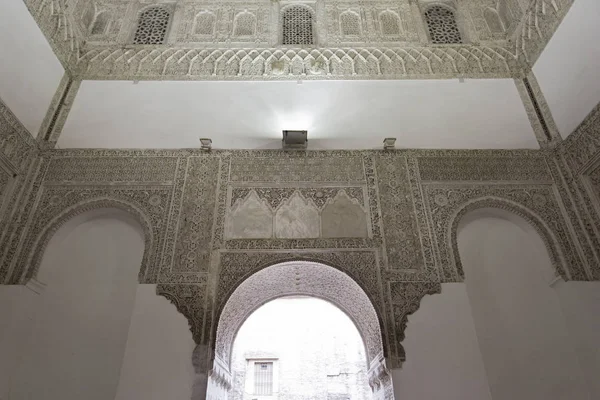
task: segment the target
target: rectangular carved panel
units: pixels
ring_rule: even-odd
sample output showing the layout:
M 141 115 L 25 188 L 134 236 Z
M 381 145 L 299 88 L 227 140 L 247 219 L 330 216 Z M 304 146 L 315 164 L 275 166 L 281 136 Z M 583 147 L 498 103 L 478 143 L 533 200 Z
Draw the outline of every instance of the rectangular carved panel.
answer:
M 418 157 L 418 163 L 421 180 L 426 181 L 523 181 L 549 182 L 552 180 L 544 158 L 538 157 L 519 158 L 515 157 Z
M 271 156 L 259 157 L 234 157 L 231 163 L 230 182 L 310 182 L 314 183 L 331 182 L 364 182 L 362 156 L 350 157 L 346 156 L 340 157 L 330 153 L 316 153 L 312 154 L 302 153 L 289 153 L 273 152 Z
M 208 270 L 210 262 L 212 232 L 217 194 L 220 166 L 220 157 L 190 157 L 188 165 L 181 210 L 179 216 L 179 227 L 172 272 L 184 272 L 188 273 L 199 272 L 204 272 Z
M 322 187 L 235 187 L 231 189 L 225 232 L 226 239 L 268 239 L 273 238 L 288 239 L 367 237 L 369 230 L 368 208 L 365 204 L 365 192 L 363 187 L 338 187 L 324 186 Z
M 46 182 L 108 182 L 112 183 L 127 182 L 145 183 L 150 182 L 173 182 L 177 161 L 176 157 L 139 158 L 127 157 L 106 157 L 97 158 L 65 157 L 52 159 L 46 177 Z
M 405 269 L 419 269 L 424 266 L 424 262 L 414 203 L 407 171 L 407 161 L 405 157 L 391 156 L 376 157 L 376 167 L 381 213 L 381 219 L 383 227 L 388 265 L 392 268 Z

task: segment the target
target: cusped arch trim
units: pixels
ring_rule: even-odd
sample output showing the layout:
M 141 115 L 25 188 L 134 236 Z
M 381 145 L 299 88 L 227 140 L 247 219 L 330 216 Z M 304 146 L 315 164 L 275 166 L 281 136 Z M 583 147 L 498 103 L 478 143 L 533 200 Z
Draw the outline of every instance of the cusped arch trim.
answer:
M 144 252 L 138 276 L 139 281 L 143 283 L 148 267 L 148 262 L 151 258 L 153 236 L 150 221 L 143 211 L 134 205 L 126 201 L 107 198 L 96 198 L 73 205 L 67 208 L 49 222 L 41 231 L 38 235 L 26 260 L 26 266 L 18 283 L 24 283 L 37 275 L 41 262 L 42 258 L 51 239 L 58 230 L 66 223 L 70 220 L 75 217 L 94 210 L 107 209 L 115 209 L 123 211 L 135 219 L 140 225 L 144 233 Z
M 465 278 L 458 247 L 458 228 L 461 221 L 467 214 L 480 209 L 491 208 L 507 211 L 522 218 L 534 228 L 541 238 L 546 248 L 554 270 L 556 274 L 566 280 L 570 280 L 571 276 L 564 254 L 563 249 L 552 230 L 548 225 L 538 214 L 526 207 L 516 202 L 502 198 L 489 196 L 469 200 L 456 210 L 450 220 L 449 229 L 450 247 L 450 253 L 456 269 L 458 276 L 463 279 Z
M 214 348 L 216 357 L 229 367 L 231 362 L 231 352 L 236 335 L 245 320 L 261 306 L 269 301 L 286 296 L 301 295 L 314 297 L 329 301 L 349 316 L 356 326 L 364 342 L 368 365 L 375 359 L 383 356 L 383 340 L 379 317 L 371 301 L 362 288 L 350 276 L 335 268 L 318 262 L 294 261 L 281 263 L 262 269 L 251 276 L 238 286 L 228 299 L 221 312 L 216 316 L 217 323 Z

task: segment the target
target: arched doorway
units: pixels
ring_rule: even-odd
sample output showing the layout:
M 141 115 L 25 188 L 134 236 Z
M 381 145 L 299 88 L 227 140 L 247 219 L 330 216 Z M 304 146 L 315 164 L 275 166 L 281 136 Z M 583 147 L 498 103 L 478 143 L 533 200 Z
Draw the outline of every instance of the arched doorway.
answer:
M 293 261 L 275 265 L 262 269 L 242 282 L 233 292 L 219 312 L 217 318 L 216 338 L 214 344 L 214 357 L 208 381 L 204 389 L 201 384 L 195 386 L 193 398 L 205 398 L 222 400 L 227 399 L 232 386 L 231 365 L 232 346 L 237 333 L 245 320 L 262 305 L 274 299 L 287 296 L 308 296 L 323 299 L 333 304 L 345 313 L 353 321 L 365 344 L 366 359 L 369 367 L 368 374 L 369 384 L 373 392 L 373 398 L 393 399 L 393 391 L 391 378 L 385 364 L 380 319 L 372 303 L 364 291 L 354 280 L 344 273 L 332 267 L 317 262 Z M 195 354 L 196 363 L 200 362 L 201 354 Z M 198 349 L 198 353 L 206 350 Z

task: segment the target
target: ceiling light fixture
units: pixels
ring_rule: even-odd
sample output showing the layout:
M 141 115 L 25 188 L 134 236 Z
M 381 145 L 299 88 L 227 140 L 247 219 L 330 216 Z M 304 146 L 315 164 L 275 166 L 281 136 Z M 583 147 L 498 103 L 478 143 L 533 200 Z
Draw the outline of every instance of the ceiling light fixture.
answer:
M 208 151 L 210 151 L 212 147 L 212 140 L 208 138 L 200 138 L 201 146 L 201 150 Z
M 282 145 L 283 149 L 307 149 L 307 130 L 283 130 L 283 134 Z
M 384 144 L 384 150 L 388 150 L 395 149 L 395 146 L 396 138 L 385 138 L 383 142 Z

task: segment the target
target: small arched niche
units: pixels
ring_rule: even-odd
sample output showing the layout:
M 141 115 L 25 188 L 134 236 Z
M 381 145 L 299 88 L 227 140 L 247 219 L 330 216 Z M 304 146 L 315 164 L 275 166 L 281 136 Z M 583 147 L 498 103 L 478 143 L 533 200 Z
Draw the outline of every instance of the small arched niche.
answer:
M 31 329 L 18 346 L 22 346 L 22 357 L 18 366 L 11 390 L 18 398 L 76 398 L 85 393 L 91 399 L 114 398 L 136 294 L 138 272 L 144 251 L 144 230 L 134 217 L 119 209 L 100 208 L 72 214 L 70 218 L 53 230 L 46 232 L 49 239 L 41 249 L 42 253 L 39 268 L 34 271 L 28 285 L 39 294 L 31 317 Z
M 466 288 L 483 361 L 493 398 L 539 398 L 584 397 L 581 389 L 584 385 L 578 372 L 568 373 L 564 371 L 579 371 L 577 359 L 571 342 L 567 325 L 563 317 L 559 297 L 552 285 L 558 277 L 549 251 L 554 245 L 540 225 L 536 226 L 535 218 L 531 220 L 505 209 L 482 207 L 467 212 L 460 219 L 457 231 L 457 248 L 464 271 Z
M 275 299 L 290 296 L 307 296 L 325 300 L 334 305 L 346 314 L 355 325 L 365 345 L 365 362 L 369 367 L 368 376 L 373 395 L 379 398 L 393 398 L 393 393 L 391 379 L 385 366 L 382 335 L 380 319 L 368 296 L 354 280 L 344 273 L 332 267 L 317 262 L 295 261 L 278 264 L 262 269 L 242 282 L 231 294 L 217 316 L 218 321 L 214 347 L 214 358 L 207 391 L 201 395 L 210 398 L 216 394 L 220 398 L 231 389 L 231 373 L 232 351 L 235 338 L 241 326 L 251 314 L 263 305 Z M 204 398 L 198 394 L 192 398 Z

